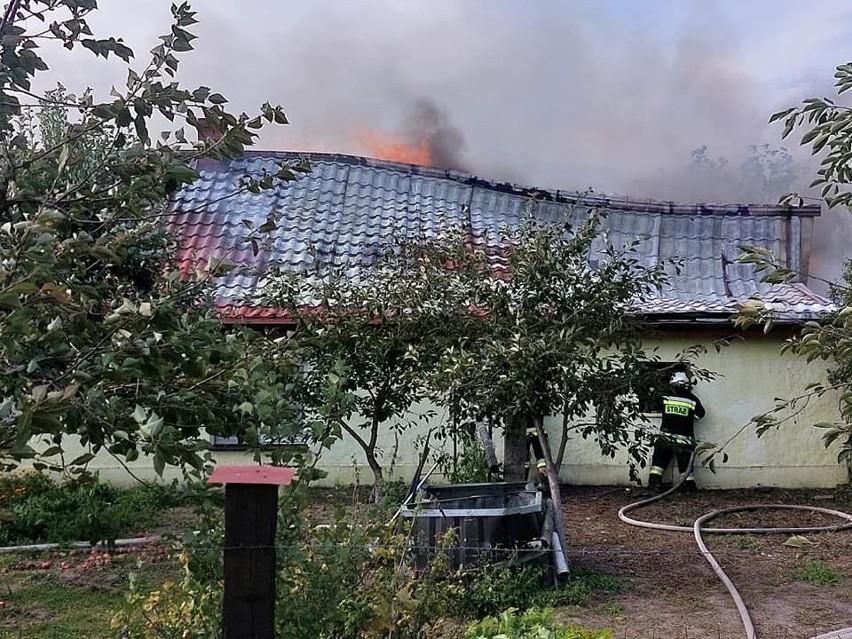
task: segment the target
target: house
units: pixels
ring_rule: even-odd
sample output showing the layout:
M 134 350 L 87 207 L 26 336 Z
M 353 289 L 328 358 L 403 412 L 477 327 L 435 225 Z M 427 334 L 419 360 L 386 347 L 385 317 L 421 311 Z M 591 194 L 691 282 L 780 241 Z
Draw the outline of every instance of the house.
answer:
M 273 262 L 289 269 L 306 269 L 316 260 L 369 260 L 390 233 L 427 233 L 443 224 L 463 225 L 473 233 L 487 235 L 530 214 L 546 219 L 558 219 L 568 213 L 582 217 L 593 205 L 610 211 L 602 226 L 615 245 L 638 238 L 639 256 L 648 263 L 680 257 L 683 268 L 658 295 L 637 308 L 653 322 L 654 330 L 646 336 L 647 348 L 657 348 L 664 361 L 691 344 L 707 345 L 738 333 L 744 338 L 717 352 L 711 347 L 698 364 L 717 372 L 719 379 L 696 388 L 709 413 L 696 429 L 700 440 L 723 443 L 740 431 L 752 417 L 773 408 L 776 398 L 800 395 L 805 382 L 825 375 L 820 367 L 779 352 L 780 344 L 804 321 L 820 317 L 832 308 L 831 303 L 806 287 L 811 231 L 819 206 L 684 204 L 595 195 L 579 198 L 576 192 L 535 189 L 488 181 L 462 173 L 342 155 L 250 152 L 240 159 L 226 162 L 205 161 L 198 181 L 177 194 L 173 201 L 174 223 L 182 236 L 181 259 L 188 268 L 197 260 L 222 259 L 263 268 Z M 697 472 L 698 483 L 710 487 L 787 486 L 833 486 L 848 479 L 847 469 L 836 462 L 836 451 L 824 449 L 814 422 L 834 419 L 837 409 L 829 396 L 812 402 L 791 423 L 758 439 L 748 426 L 727 446 L 728 462 L 718 464 L 715 475 L 703 467 Z M 263 276 L 236 271 L 218 280 L 215 302 L 228 321 L 268 326 L 287 322 L 281 311 L 252 302 L 262 296 Z M 594 442 L 579 440 L 570 443 L 560 474 L 564 481 L 576 484 L 624 484 L 628 479 L 625 458 L 603 458 Z M 751 266 L 735 262 L 742 243 L 770 248 L 788 267 L 800 274 L 795 282 L 777 285 L 762 284 Z M 309 159 L 311 173 L 258 195 L 239 192 L 238 181 L 246 175 L 260 177 L 284 160 Z M 321 465 L 329 474 L 326 482 L 350 483 L 364 466 L 358 447 L 343 440 L 325 454 Z M 775 328 L 764 335 L 763 330 L 737 331 L 730 319 L 738 304 L 757 295 L 767 302 L 775 314 Z M 403 440 L 394 469 L 409 478 L 417 462 L 414 447 Z M 217 459 L 234 464 L 243 453 L 222 449 Z M 256 230 L 271 219 L 277 228 L 268 235 L 258 236 Z M 389 452 L 395 444 L 388 438 L 383 447 Z M 547 420 L 550 427 L 557 426 L 558 416 Z

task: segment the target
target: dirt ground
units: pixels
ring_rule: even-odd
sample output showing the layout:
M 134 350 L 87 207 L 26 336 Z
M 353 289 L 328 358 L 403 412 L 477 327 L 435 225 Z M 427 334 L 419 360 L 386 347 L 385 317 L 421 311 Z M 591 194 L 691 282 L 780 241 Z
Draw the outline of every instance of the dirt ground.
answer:
M 617 577 L 624 587 L 609 599 L 589 608 L 561 609 L 560 618 L 589 627 L 611 627 L 617 639 L 739 639 L 745 636 L 733 599 L 698 550 L 692 532 L 664 532 L 628 526 L 617 518 L 619 508 L 643 497 L 635 488 L 565 487 L 563 496 L 570 555 L 572 563 Z M 706 544 L 738 589 L 753 618 L 759 639 L 801 639 L 852 626 L 852 530 L 833 533 L 808 534 L 804 537 L 814 545 L 799 547 L 784 545 L 790 534 L 746 535 L 707 535 Z M 690 526 L 699 515 L 721 508 L 760 503 L 806 504 L 852 513 L 852 500 L 837 501 L 832 490 L 770 490 L 704 491 L 694 495 L 676 494 L 630 514 L 639 520 Z M 837 519 L 809 513 L 775 510 L 726 515 L 707 525 L 721 527 L 813 526 L 838 523 Z

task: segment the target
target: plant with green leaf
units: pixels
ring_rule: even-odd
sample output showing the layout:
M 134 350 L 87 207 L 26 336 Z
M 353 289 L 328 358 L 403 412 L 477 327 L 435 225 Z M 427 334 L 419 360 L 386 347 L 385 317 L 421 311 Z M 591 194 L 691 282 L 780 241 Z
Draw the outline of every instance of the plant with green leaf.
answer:
M 430 237 L 396 237 L 377 250 L 370 263 L 345 263 L 306 274 L 278 273 L 267 292 L 271 301 L 288 309 L 294 319 L 307 368 L 319 376 L 336 369 L 346 391 L 336 427 L 353 438 L 364 451 L 378 485 L 384 478 L 377 445 L 386 429 L 402 429 L 412 422 L 405 417 L 424 398 L 449 409 L 452 425 L 443 428 L 465 428 L 485 418 L 505 432 L 504 478 L 513 481 L 525 477 L 527 429 L 542 427 L 545 416 L 562 414 L 564 418 L 557 459 L 558 466 L 571 433 L 596 439 L 604 454 L 612 456 L 622 447 L 631 454 L 631 477 L 644 462 L 650 438 L 634 427 L 645 420 L 634 389 L 646 379 L 653 358 L 645 352 L 640 337 L 644 324 L 635 306 L 665 281 L 668 264 L 644 265 L 635 252 L 635 244 L 612 247 L 601 234 L 602 213 L 578 206 L 575 218 L 546 223 L 536 218 L 537 201 L 528 201 L 529 215 L 515 228 L 506 228 L 490 237 L 472 237 L 470 230 L 446 225 Z
M 609 629 L 599 630 L 590 630 L 575 625 L 569 626 L 556 624 L 552 619 L 554 610 L 548 609 L 532 609 L 522 612 L 515 608 L 509 608 L 498 615 L 487 617 L 469 626 L 464 635 L 464 639 L 612 639 L 612 633 Z
M 838 461 L 852 468 L 852 267 L 848 261 L 842 281 L 832 285 L 832 296 L 838 307 L 837 311 L 819 321 L 806 321 L 800 333 L 787 340 L 781 349 L 799 356 L 810 362 L 826 362 L 830 368 L 826 379 L 809 383 L 798 396 L 778 401 L 773 409 L 755 417 L 753 422 L 761 434 L 795 418 L 814 400 L 824 396 L 836 397 L 839 419 L 814 424 L 823 430 L 823 440 L 826 447 L 839 442 Z M 800 144 L 810 146 L 813 154 L 822 154 L 817 177 L 809 186 L 820 187 L 820 194 L 830 208 L 840 207 L 849 210 L 852 202 L 852 109 L 833 98 L 806 98 L 801 106 L 788 108 L 771 116 L 770 122 L 784 122 L 782 137 L 786 138 L 795 131 L 805 128 Z M 769 250 L 752 246 L 744 246 L 738 261 L 750 264 L 763 273 L 763 281 L 770 283 L 784 283 L 792 281 L 801 275 L 788 268 Z M 755 299 L 745 302 L 741 307 L 735 323 L 743 327 L 762 323 L 765 332 L 772 328 L 774 317 L 773 309 L 763 301 Z M 852 88 L 852 62 L 836 67 L 835 84 L 838 97 Z M 782 197 L 782 203 L 795 204 L 802 201 L 796 193 Z
M 433 383 L 460 421 L 474 422 L 484 418 L 503 429 L 505 438 L 504 475 L 508 481 L 525 478 L 526 434 L 529 429 L 542 429 L 544 417 L 562 414 L 563 426 L 555 463 L 558 467 L 571 433 L 596 440 L 605 455 L 614 456 L 618 448 L 626 448 L 632 458 L 631 475 L 635 475 L 635 466 L 643 464 L 649 439 L 634 427 L 645 420 L 633 387 L 646 375 L 651 359 L 639 340 L 644 323 L 635 306 L 666 280 L 665 264 L 647 266 L 638 259 L 634 244 L 615 247 L 600 233 L 604 212 L 588 211 L 578 205 L 572 218 L 547 223 L 536 218 L 536 201 L 530 201 L 529 215 L 515 228 L 504 228 L 486 244 L 471 247 L 474 259 L 461 260 L 463 297 L 478 313 L 471 330 L 443 353 Z M 445 270 L 433 269 L 433 279 L 440 282 Z
M 193 48 L 195 15 L 187 3 L 172 5 L 173 24 L 142 65 L 119 37 L 96 37 L 88 20 L 97 9 L 95 0 L 12 0 L 0 25 L 3 65 L 0 69 L 0 436 L 0 460 L 9 467 L 28 457 L 40 467 L 81 468 L 102 450 L 124 463 L 149 454 L 159 474 L 169 465 L 202 469 L 208 433 L 239 434 L 254 444 L 265 431 L 284 438 L 304 430 L 302 412 L 290 398 L 300 373 L 287 349 L 272 341 L 275 336 L 224 326 L 210 299 L 210 280 L 228 269 L 225 263 L 206 263 L 179 271 L 175 259 L 179 240 L 168 225 L 170 197 L 197 178 L 196 160 L 237 157 L 265 124 L 286 124 L 282 108 L 265 103 L 255 115 L 229 113 L 226 98 L 207 87 L 183 88 L 177 80 L 181 56 Z M 44 41 L 59 41 L 70 55 L 93 55 L 126 68 L 127 84 L 100 101 L 90 90 L 77 97 L 61 88 L 41 94 L 34 87 L 57 80 L 39 54 Z M 236 192 L 255 192 L 292 178 L 307 167 L 282 165 L 273 174 L 247 176 Z M 69 459 L 67 452 L 71 441 L 84 452 Z M 188 141 L 187 130 L 199 132 L 199 142 Z M 291 449 L 279 449 L 276 454 L 282 462 Z M 202 129 L 216 135 L 202 139 Z
M 464 298 L 465 290 L 449 270 L 443 279 L 433 278 L 436 256 L 427 254 L 425 241 L 396 237 L 377 249 L 370 264 L 317 264 L 315 270 L 300 274 L 274 270 L 266 294 L 274 304 L 287 309 L 294 322 L 293 342 L 298 343 L 299 355 L 307 381 L 305 406 L 324 407 L 322 412 L 312 414 L 332 427 L 331 437 L 346 435 L 358 444 L 371 471 L 377 499 L 386 480 L 389 434 L 395 439 L 414 424 L 430 419 L 432 412 L 416 408 L 430 396 L 429 382 L 444 351 L 472 329 L 472 319 Z
M 820 195 L 830 207 L 852 205 L 852 191 L 849 187 L 852 182 L 850 135 L 852 128 L 852 108 L 835 99 L 814 97 L 804 100 L 801 106 L 788 108 L 772 115 L 769 122 L 781 121 L 784 125 L 782 138 L 786 138 L 796 130 L 803 127 L 807 129 L 801 139 L 801 145 L 809 145 L 814 155 L 824 152 L 816 178 L 809 186 L 821 188 Z M 838 97 L 852 89 L 852 61 L 837 67 L 834 75 L 836 92 Z M 795 194 L 791 194 L 784 200 L 793 201 L 801 199 Z

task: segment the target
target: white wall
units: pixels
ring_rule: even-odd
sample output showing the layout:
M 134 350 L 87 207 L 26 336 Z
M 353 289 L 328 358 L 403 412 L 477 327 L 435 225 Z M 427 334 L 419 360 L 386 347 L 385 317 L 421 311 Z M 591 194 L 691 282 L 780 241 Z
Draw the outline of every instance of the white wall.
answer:
M 748 423 L 750 418 L 772 408 L 776 397 L 789 398 L 802 393 L 806 383 L 824 378 L 824 369 L 817 365 L 808 365 L 798 358 L 779 355 L 780 335 L 754 336 L 745 341 L 737 341 L 717 353 L 713 350 L 700 358 L 698 364 L 719 374 L 716 381 L 700 383 L 694 390 L 708 410 L 706 418 L 697 422 L 696 435 L 699 440 L 722 444 L 746 426 L 727 446 L 728 462 L 717 459 L 715 475 L 705 468 L 695 470 L 699 486 L 710 488 L 733 488 L 763 486 L 798 487 L 831 487 L 848 480 L 847 468 L 836 462 L 837 445 L 826 450 L 813 423 L 837 419 L 836 405 L 830 397 L 813 400 L 795 420 L 758 438 Z M 602 457 L 595 442 L 577 437 L 569 441 L 560 475 L 567 483 L 597 485 L 625 485 L 629 483 L 626 456 Z M 324 453 L 320 466 L 328 475 L 323 485 L 371 483 L 372 475 L 357 444 L 345 438 Z M 418 450 L 414 443 L 429 427 L 446 423 L 448 418 L 445 409 L 419 405 L 415 410 L 420 414 L 431 408 L 436 413 L 431 419 L 401 436 L 391 476 L 410 479 L 417 465 Z M 647 342 L 648 347 L 658 347 L 662 360 L 673 359 L 677 352 L 702 340 L 700 333 L 683 337 L 671 336 Z M 101 453 L 89 467 L 99 472 L 102 478 L 113 481 L 128 481 L 128 475 L 118 462 Z M 380 438 L 384 466 L 389 467 L 395 443 L 389 428 Z M 218 452 L 217 461 L 224 464 L 253 463 L 247 453 Z M 141 459 L 129 465 L 139 476 L 153 477 L 153 469 L 147 460 Z M 561 420 L 555 416 L 546 421 L 553 442 L 557 442 Z M 178 476 L 172 469 L 167 477 Z
M 836 461 L 838 449 L 836 444 L 826 450 L 821 439 L 821 431 L 811 425 L 817 422 L 838 419 L 836 405 L 832 396 L 813 400 L 797 418 L 758 438 L 749 422 L 752 417 L 772 409 L 776 397 L 789 398 L 802 394 L 806 383 L 824 378 L 824 368 L 818 365 L 807 365 L 800 359 L 779 353 L 779 340 L 770 338 L 753 337 L 744 342 L 735 342 L 718 353 L 713 350 L 700 358 L 698 364 L 717 373 L 717 379 L 711 382 L 701 382 L 694 390 L 707 410 L 707 417 L 696 422 L 696 437 L 701 441 L 722 444 L 734 437 L 725 450 L 729 454 L 727 463 L 717 458 L 715 474 L 705 467 L 696 468 L 696 479 L 700 487 L 731 488 L 765 486 L 796 487 L 831 487 L 848 480 L 847 468 Z M 563 480 L 576 484 L 622 484 L 628 481 L 626 455 L 613 459 L 601 457 L 595 443 L 573 438 L 567 448 L 561 472 Z M 678 351 L 696 342 L 695 337 L 662 339 L 648 346 L 658 346 L 661 359 L 673 359 Z M 548 420 L 553 439 L 558 436 L 559 419 Z

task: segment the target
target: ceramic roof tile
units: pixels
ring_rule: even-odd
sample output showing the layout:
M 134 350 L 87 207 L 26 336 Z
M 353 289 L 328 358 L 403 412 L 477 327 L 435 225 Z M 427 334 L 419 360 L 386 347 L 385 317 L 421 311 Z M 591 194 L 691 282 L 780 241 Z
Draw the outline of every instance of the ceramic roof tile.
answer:
M 639 310 L 653 315 L 679 317 L 728 316 L 738 303 L 758 294 L 771 302 L 782 320 L 799 321 L 818 316 L 832 308 L 829 302 L 800 284 L 770 285 L 761 283 L 751 266 L 734 263 L 742 243 L 766 247 L 799 271 L 800 251 L 786 249 L 802 244 L 800 217 L 819 215 L 819 207 L 807 205 L 791 212 L 772 205 L 685 204 L 545 190 L 487 181 L 462 173 L 340 155 L 251 152 L 241 159 L 228 162 L 206 162 L 197 181 L 178 192 L 173 198 L 173 222 L 182 235 L 181 264 L 223 258 L 262 269 L 273 261 L 285 269 L 303 271 L 320 262 L 368 264 L 392 233 L 434 235 L 443 225 L 463 225 L 479 236 L 495 240 L 502 226 L 515 226 L 526 215 L 553 222 L 569 217 L 577 223 L 588 217 L 591 206 L 608 210 L 592 252 L 602 250 L 605 241 L 619 247 L 638 240 L 638 257 L 647 265 L 670 259 L 681 261 L 681 270 L 662 291 L 638 305 Z M 236 270 L 217 281 L 216 297 L 227 317 L 242 321 L 282 322 L 281 312 L 260 305 L 264 283 L 258 276 Z M 276 172 L 280 162 L 306 158 L 311 162 L 311 173 L 256 195 L 240 190 L 240 180 Z M 277 220 L 276 230 L 260 238 L 255 230 L 271 218 Z

